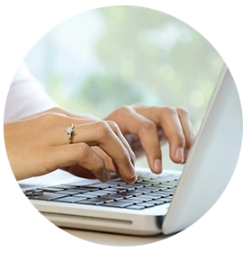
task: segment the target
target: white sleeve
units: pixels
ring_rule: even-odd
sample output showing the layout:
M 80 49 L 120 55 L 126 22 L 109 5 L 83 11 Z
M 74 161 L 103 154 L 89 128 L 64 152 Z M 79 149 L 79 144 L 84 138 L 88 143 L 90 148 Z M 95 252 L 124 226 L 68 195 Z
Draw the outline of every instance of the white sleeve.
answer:
M 49 96 L 45 91 L 43 87 L 34 77 L 29 71 L 25 64 L 22 64 L 17 71 L 14 77 L 9 90 L 7 98 L 5 107 L 4 122 L 11 121 L 11 120 L 23 117 L 43 111 L 57 106 L 57 105 Z

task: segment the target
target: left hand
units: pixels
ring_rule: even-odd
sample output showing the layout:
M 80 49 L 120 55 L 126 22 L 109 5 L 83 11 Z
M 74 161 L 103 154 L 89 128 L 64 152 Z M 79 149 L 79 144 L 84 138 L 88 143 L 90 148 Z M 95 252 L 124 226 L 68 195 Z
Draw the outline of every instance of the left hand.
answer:
M 189 114 L 187 110 L 182 108 L 163 107 L 155 106 L 151 107 L 139 104 L 136 104 L 131 106 L 124 106 L 119 108 L 109 115 L 105 120 L 110 120 L 117 123 L 121 131 L 125 136 L 136 156 L 139 157 L 145 154 L 147 158 L 150 169 L 155 173 L 161 173 L 162 169 L 162 164 L 161 145 L 168 142 L 170 150 L 170 157 L 173 162 L 178 163 L 185 163 L 190 149 L 194 142 L 195 136 L 193 126 L 191 123 Z M 110 170 L 115 170 L 114 166 L 112 166 L 112 162 L 105 157 L 105 164 L 109 166 L 107 168 Z M 103 154 L 97 150 L 99 154 Z

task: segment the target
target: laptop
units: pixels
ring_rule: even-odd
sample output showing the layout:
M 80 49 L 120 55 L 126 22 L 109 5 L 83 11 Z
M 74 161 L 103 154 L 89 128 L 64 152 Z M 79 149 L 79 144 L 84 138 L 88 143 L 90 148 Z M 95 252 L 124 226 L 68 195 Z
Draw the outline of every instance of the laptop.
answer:
M 194 144 L 191 149 L 183 171 L 165 170 L 159 175 L 154 174 L 148 169 L 137 169 L 137 181 L 133 184 L 127 184 L 115 175 L 111 180 L 105 183 L 95 180 L 89 180 L 76 177 L 68 173 L 59 170 L 44 176 L 27 179 L 19 182 L 21 189 L 36 209 L 50 221 L 60 227 L 118 233 L 133 235 L 148 236 L 162 233 L 166 235 L 173 234 L 185 229 L 196 221 L 206 213 L 218 199 L 226 187 L 234 172 L 239 155 L 242 139 L 242 131 L 243 127 L 241 106 L 235 83 L 229 70 L 226 66 L 223 71 Z

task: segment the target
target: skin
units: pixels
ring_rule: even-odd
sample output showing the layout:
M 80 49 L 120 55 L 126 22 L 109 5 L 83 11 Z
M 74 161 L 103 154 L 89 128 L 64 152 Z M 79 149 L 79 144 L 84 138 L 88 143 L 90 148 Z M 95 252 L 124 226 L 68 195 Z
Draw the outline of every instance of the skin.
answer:
M 76 115 L 59 108 L 54 108 L 28 117 L 4 124 L 5 145 L 10 164 L 16 179 L 19 180 L 49 173 L 59 168 L 81 177 L 88 178 L 97 178 L 102 181 L 108 181 L 111 177 L 109 172 L 113 171 L 127 183 L 134 183 L 136 180 L 136 175 L 134 167 L 135 159 L 146 154 L 149 166 L 154 173 L 161 173 L 162 169 L 161 152 L 161 144 L 169 143 L 171 160 L 176 163 L 184 163 L 195 138 L 193 129 L 188 112 L 182 108 L 160 107 L 150 107 L 138 104 L 130 106 L 124 106 L 117 109 L 103 120 L 90 116 L 82 116 Z M 76 124 L 72 139 L 72 144 L 69 144 L 68 136 L 65 129 L 72 124 Z

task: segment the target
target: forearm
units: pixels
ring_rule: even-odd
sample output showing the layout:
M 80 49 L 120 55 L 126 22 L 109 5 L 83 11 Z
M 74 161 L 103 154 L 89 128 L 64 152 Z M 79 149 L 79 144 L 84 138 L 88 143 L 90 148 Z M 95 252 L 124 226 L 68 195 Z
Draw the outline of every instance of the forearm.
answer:
M 24 156 L 19 152 L 23 152 L 23 147 L 26 147 L 23 144 L 20 132 L 22 130 L 20 126 L 20 123 L 14 122 L 10 122 L 12 123 L 4 124 L 4 131 L 5 145 L 7 154 L 10 164 L 11 168 L 16 179 L 17 180 L 28 178 L 33 176 L 33 174 L 29 172 L 29 168 L 25 168 L 25 166 L 19 164 L 19 163 L 24 162 L 25 164 L 29 164 L 29 158 L 23 160 L 25 161 L 20 161 L 20 157 Z M 20 140 L 18 139 L 20 136 Z

